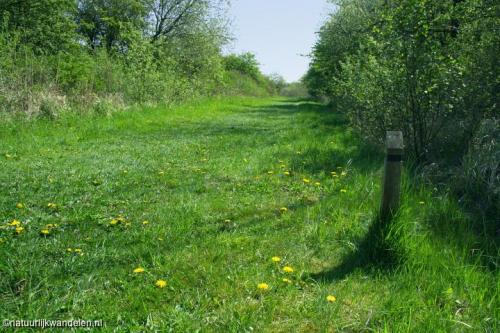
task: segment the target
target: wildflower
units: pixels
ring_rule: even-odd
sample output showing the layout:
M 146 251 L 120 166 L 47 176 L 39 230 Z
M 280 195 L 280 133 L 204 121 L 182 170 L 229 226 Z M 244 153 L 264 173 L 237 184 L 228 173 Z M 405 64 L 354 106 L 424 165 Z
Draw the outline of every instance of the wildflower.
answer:
M 285 283 L 291 284 L 293 282 L 291 280 L 287 278 L 283 278 L 282 281 Z
M 9 223 L 7 224 L 10 226 L 15 226 L 17 227 L 21 225 L 21 222 L 18 220 L 15 219 L 13 220 Z
M 15 232 L 16 234 L 20 234 L 24 231 L 24 227 L 19 226 L 15 228 Z
M 48 229 L 42 229 L 40 232 L 41 235 L 45 236 L 50 234 L 50 230 Z
M 283 266 L 283 271 L 286 273 L 293 273 L 294 271 L 294 269 L 293 268 L 289 266 L 285 266 L 284 268 Z
M 343 193 L 347 193 L 347 190 L 345 189 L 341 189 L 340 192 Z
M 259 283 L 257 286 L 257 287 L 259 290 L 263 290 L 264 291 L 269 289 L 269 285 L 266 283 Z
M 134 269 L 133 272 L 136 273 L 141 273 L 145 272 L 145 269 L 141 267 L 138 267 Z
M 57 209 L 57 205 L 54 203 L 48 203 L 47 206 L 48 208 L 53 210 Z
M 72 251 L 73 253 L 73 249 L 71 248 L 67 248 L 66 251 L 71 253 Z
M 146 220 L 141 223 L 144 225 L 146 225 L 150 223 L 148 222 L 150 221 Z
M 16 206 L 16 208 L 21 209 L 25 208 L 25 205 L 22 203 L 17 203 Z
M 284 175 L 289 176 L 292 174 L 288 171 L 286 171 L 285 170 Z
M 332 303 L 336 301 L 336 297 L 332 295 L 328 295 L 326 298 L 328 302 Z
M 110 225 L 115 225 L 119 223 L 120 222 L 116 219 L 114 218 L 110 221 Z
M 270 259 L 274 262 L 277 263 L 281 261 L 281 258 L 277 256 L 274 256 Z
M 164 280 L 160 279 L 156 281 L 155 284 L 157 287 L 162 288 L 166 287 L 167 286 L 167 282 Z
M 308 183 L 310 183 L 310 180 L 306 178 L 305 179 L 304 177 L 303 182 L 307 184 Z
M 281 207 L 280 210 L 281 213 L 286 213 L 288 210 L 288 208 L 286 207 Z
M 320 186 L 321 185 L 320 182 L 315 182 L 314 186 L 315 185 L 316 186 Z
M 72 251 L 74 251 L 74 253 L 76 253 L 80 255 L 83 255 L 82 249 L 78 248 L 76 248 Z

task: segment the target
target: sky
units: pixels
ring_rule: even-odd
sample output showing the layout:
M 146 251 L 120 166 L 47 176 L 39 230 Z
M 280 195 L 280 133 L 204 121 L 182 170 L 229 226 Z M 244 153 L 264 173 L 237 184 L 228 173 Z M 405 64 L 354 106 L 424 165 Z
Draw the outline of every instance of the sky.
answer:
M 235 53 L 250 52 L 256 54 L 262 70 L 266 74 L 277 73 L 281 75 L 289 82 L 297 81 L 306 73 L 309 62 L 308 56 L 316 40 L 316 33 L 319 29 L 333 7 L 327 0 L 232 0 L 229 15 L 232 21 L 232 30 L 235 40 L 229 46 L 229 52 Z

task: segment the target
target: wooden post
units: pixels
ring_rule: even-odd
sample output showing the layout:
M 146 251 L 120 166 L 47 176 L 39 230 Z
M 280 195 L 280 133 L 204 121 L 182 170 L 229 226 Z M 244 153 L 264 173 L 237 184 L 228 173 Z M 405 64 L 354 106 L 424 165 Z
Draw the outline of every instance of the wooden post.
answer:
M 401 131 L 388 131 L 386 137 L 386 154 L 384 170 L 381 205 L 380 210 L 380 217 L 384 220 L 392 217 L 399 207 L 400 198 L 401 176 L 401 169 L 403 150 L 403 136 Z

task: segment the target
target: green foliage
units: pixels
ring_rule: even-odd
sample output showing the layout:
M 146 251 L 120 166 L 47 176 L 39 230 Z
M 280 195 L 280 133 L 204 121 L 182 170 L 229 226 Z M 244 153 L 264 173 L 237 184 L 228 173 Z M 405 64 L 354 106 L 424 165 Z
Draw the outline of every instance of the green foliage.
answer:
M 492 1 L 467 0 L 463 1 L 387 1 L 345 0 L 336 2 L 339 7 L 320 31 L 319 38 L 313 52 L 313 60 L 305 81 L 313 96 L 327 96 L 338 108 L 348 113 L 353 125 L 369 140 L 382 142 L 386 130 L 403 130 L 409 157 L 422 163 L 438 163 L 444 166 L 441 175 L 447 178 L 448 170 L 460 163 L 470 147 L 482 121 L 498 117 L 498 97 L 500 77 L 498 71 L 500 6 Z
M 258 91 L 257 95 L 267 95 L 275 92 L 271 82 L 261 74 L 253 55 L 242 55 L 237 69 L 227 69 L 221 51 L 222 46 L 227 42 L 223 3 L 215 0 L 194 1 L 190 0 L 128 0 L 124 1 L 110 0 L 37 0 L 32 2 L 24 1 L 9 1 L 0 3 L 0 111 L 21 112 L 31 115 L 52 113 L 46 103 L 47 98 L 57 104 L 64 99 L 64 110 L 74 109 L 85 112 L 90 110 L 102 100 L 118 102 L 116 107 L 138 103 L 172 103 L 214 94 L 251 93 Z M 243 70 L 242 75 L 251 77 L 254 82 L 247 82 L 249 89 L 239 89 L 240 81 L 229 79 L 237 70 Z
M 261 79 L 262 75 L 259 69 L 259 64 L 254 54 L 247 52 L 239 55 L 231 54 L 224 57 L 224 66 L 227 71 L 236 71 L 248 76 L 252 78 L 257 81 Z
M 130 45 L 135 35 L 140 33 L 146 26 L 145 17 L 147 14 L 146 8 L 143 0 L 78 0 L 78 12 L 76 16 L 76 21 L 78 25 L 78 32 L 83 36 L 92 50 L 102 45 L 109 51 L 114 50 L 124 52 Z
M 77 41 L 74 31 L 76 27 L 75 23 L 72 19 L 76 10 L 76 2 L 73 0 L 37 0 L 23 1 L 5 0 L 0 3 L 0 20 L 3 19 L 4 27 L 7 31 L 16 32 L 19 36 L 21 43 L 32 48 L 38 54 L 54 54 L 64 50 L 70 49 Z

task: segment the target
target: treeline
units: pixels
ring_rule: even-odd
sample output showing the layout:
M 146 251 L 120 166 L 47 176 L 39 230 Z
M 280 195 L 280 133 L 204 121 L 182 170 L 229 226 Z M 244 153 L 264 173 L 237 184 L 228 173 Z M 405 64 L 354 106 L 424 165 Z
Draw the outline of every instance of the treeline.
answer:
M 477 203 L 480 211 L 499 216 L 500 188 L 499 164 L 500 154 L 498 143 L 500 138 L 499 105 L 500 78 L 498 73 L 500 49 L 500 3 L 494 0 L 446 0 L 442 1 L 410 0 L 335 0 L 336 9 L 320 30 L 318 41 L 314 48 L 311 66 L 304 80 L 311 95 L 329 99 L 337 110 L 344 110 L 353 124 L 368 140 L 382 142 L 386 130 L 404 130 L 407 157 L 426 171 L 444 181 L 464 200 Z M 500 228 L 497 223 L 495 232 L 500 232 Z
M 66 109 L 107 113 L 114 108 L 135 103 L 167 103 L 216 94 L 241 94 L 262 95 L 275 93 L 276 83 L 261 73 L 255 58 L 250 54 L 223 56 L 220 49 L 231 39 L 225 16 L 226 2 L 220 0 L 3 0 L 0 3 L 0 110 L 5 113 L 22 112 L 32 116 L 54 116 Z

